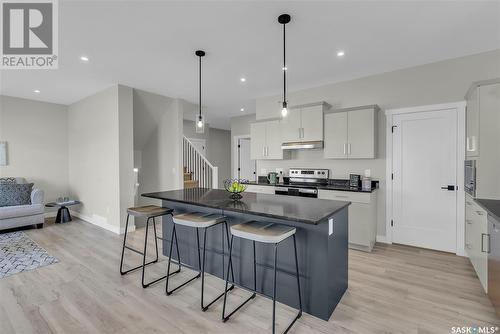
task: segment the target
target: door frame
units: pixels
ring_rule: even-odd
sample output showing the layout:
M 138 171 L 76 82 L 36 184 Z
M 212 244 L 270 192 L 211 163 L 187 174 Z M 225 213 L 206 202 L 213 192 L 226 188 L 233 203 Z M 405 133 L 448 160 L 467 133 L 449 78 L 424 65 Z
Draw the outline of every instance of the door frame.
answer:
M 465 249 L 465 203 L 464 180 L 465 142 L 465 123 L 466 101 L 460 101 L 458 102 L 430 105 L 393 109 L 389 109 L 385 111 L 386 117 L 386 238 L 385 242 L 391 244 L 393 237 L 393 229 L 391 225 L 393 217 L 393 189 L 391 180 L 393 161 L 393 139 L 392 134 L 393 116 L 402 114 L 455 109 L 457 112 L 457 159 L 456 163 L 457 171 L 457 179 L 456 184 L 458 187 L 457 195 L 456 236 L 456 254 L 462 256 L 466 256 Z
M 246 135 L 238 135 L 233 137 L 233 170 L 232 172 L 233 178 L 238 178 L 239 155 L 238 145 L 240 139 L 250 139 L 251 141 L 251 135 L 250 134 Z M 255 162 L 255 172 L 257 171 L 257 167 Z M 255 179 L 257 182 L 257 174 L 255 174 Z

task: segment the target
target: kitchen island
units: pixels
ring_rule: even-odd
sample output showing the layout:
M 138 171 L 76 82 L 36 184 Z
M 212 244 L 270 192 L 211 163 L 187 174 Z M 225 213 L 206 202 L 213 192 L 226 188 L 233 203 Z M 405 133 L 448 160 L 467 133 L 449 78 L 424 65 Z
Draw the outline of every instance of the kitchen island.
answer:
M 174 209 L 174 214 L 186 212 L 201 212 L 222 214 L 226 216 L 230 225 L 253 220 L 284 224 L 296 227 L 298 258 L 304 311 L 324 320 L 328 320 L 347 288 L 348 276 L 348 210 L 349 202 L 253 193 L 243 193 L 243 198 L 237 201 L 231 199 L 225 190 L 194 188 L 144 194 L 141 196 L 162 200 L 162 206 Z M 291 239 L 283 242 L 278 249 L 277 301 L 298 309 L 293 244 Z M 253 286 L 253 266 L 252 243 L 235 237 L 232 258 L 236 284 L 248 287 Z M 272 296 L 273 249 L 270 245 L 259 244 L 257 248 L 257 291 L 268 296 Z M 207 234 L 207 254 L 205 268 L 207 273 L 223 278 L 221 239 L 222 223 L 219 227 L 209 230 Z M 177 226 L 177 237 L 182 262 L 197 269 L 198 257 L 196 249 L 196 232 L 184 226 Z M 163 250 L 165 256 L 169 247 L 173 223 L 170 215 L 162 218 Z M 228 254 L 226 242 L 225 254 Z

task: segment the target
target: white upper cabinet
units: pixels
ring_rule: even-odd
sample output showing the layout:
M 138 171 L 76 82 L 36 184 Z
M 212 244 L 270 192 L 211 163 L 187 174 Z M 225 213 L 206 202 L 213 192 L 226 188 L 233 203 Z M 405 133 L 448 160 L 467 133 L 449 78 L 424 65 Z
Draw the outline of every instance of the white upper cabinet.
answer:
M 468 158 L 477 157 L 479 154 L 479 110 L 479 89 L 473 89 L 470 93 L 467 99 L 466 126 L 466 157 Z
M 344 109 L 325 114 L 324 127 L 325 131 L 324 150 L 324 157 L 332 159 L 365 159 L 376 158 L 377 148 L 377 117 L 378 106 L 365 106 L 367 107 L 352 108 Z
M 325 107 L 324 103 L 320 105 L 305 107 L 301 108 L 301 137 L 301 141 L 323 141 L 323 114 Z
M 301 140 L 301 109 L 290 109 L 287 116 L 282 118 L 281 123 L 281 127 L 283 142 L 297 142 Z
M 324 119 L 324 126 L 325 130 L 324 141 L 324 158 L 330 158 L 343 159 L 347 158 L 347 148 L 348 112 L 340 112 L 338 113 L 333 113 L 325 114 Z
M 281 148 L 282 139 L 281 132 L 280 121 L 277 120 L 253 123 L 250 125 L 251 141 L 251 159 L 255 160 L 272 159 L 283 159 L 283 152 Z
M 283 142 L 295 142 L 318 141 L 323 141 L 323 111 L 330 106 L 322 101 L 321 103 L 292 107 L 290 108 L 287 116 L 282 118 L 281 122 L 282 130 Z

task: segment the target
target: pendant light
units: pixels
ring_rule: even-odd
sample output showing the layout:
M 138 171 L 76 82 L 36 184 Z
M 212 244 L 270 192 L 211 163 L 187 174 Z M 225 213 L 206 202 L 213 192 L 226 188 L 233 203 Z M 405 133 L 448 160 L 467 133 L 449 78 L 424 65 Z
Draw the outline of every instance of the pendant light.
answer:
M 204 128 L 205 124 L 203 115 L 202 114 L 202 101 L 201 97 L 202 87 L 202 57 L 205 56 L 205 52 L 201 50 L 196 50 L 195 55 L 199 57 L 199 113 L 196 119 L 195 123 L 196 133 L 204 133 Z
M 288 113 L 288 108 L 286 96 L 286 73 L 287 69 L 286 64 L 286 31 L 285 33 L 286 28 L 286 24 L 290 22 L 291 18 L 292 17 L 288 14 L 281 14 L 278 18 L 278 22 L 283 25 L 283 68 L 282 66 L 283 74 L 283 95 L 282 108 L 281 113 L 282 117 L 286 117 Z

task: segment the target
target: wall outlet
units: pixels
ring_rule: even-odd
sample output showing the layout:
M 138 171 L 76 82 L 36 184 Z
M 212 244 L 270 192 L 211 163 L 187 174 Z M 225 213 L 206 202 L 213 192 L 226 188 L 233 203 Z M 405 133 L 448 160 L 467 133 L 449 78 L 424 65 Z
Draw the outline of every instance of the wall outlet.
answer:
M 275 171 L 279 174 L 284 174 L 284 172 L 283 168 L 276 168 Z

